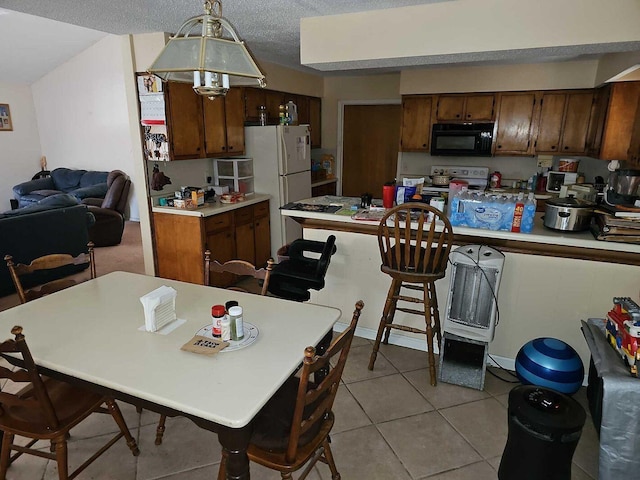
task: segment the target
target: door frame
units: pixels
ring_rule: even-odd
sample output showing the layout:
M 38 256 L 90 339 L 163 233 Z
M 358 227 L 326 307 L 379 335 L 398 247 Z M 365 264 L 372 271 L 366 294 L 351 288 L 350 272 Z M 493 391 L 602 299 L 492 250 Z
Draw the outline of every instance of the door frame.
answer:
M 338 174 L 337 189 L 337 195 L 342 195 L 343 163 L 343 147 L 344 125 L 344 114 L 345 106 L 358 105 L 374 106 L 379 105 L 392 105 L 394 104 L 401 105 L 402 102 L 401 97 L 397 99 L 360 100 L 338 100 L 337 136 L 336 170 Z

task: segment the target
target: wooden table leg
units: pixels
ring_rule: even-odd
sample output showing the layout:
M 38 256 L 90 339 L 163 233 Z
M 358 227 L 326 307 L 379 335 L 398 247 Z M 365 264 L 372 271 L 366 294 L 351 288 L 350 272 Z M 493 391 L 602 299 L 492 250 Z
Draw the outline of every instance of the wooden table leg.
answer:
M 226 478 L 229 480 L 250 480 L 249 461 L 247 450 L 251 434 L 251 424 L 241 428 L 236 428 L 220 427 L 218 430 L 218 438 L 223 450 L 223 455 L 227 456 L 226 465 Z

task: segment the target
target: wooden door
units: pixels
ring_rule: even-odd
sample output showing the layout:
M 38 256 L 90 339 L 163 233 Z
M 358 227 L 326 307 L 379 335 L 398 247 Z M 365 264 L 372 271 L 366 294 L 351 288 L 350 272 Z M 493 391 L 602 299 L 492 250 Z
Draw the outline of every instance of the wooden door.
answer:
M 566 103 L 561 146 L 560 151 L 564 154 L 585 154 L 587 149 L 587 136 L 593 103 L 593 91 L 586 92 L 577 92 L 568 94 Z
M 238 88 L 231 88 L 227 93 L 225 97 L 225 116 L 226 138 L 227 153 L 230 155 L 239 155 L 244 154 L 245 150 L 244 123 L 243 115 L 244 109 L 244 99 L 242 89 Z
M 498 121 L 496 138 L 494 143 L 496 155 L 505 154 L 527 155 L 532 154 L 532 143 L 531 139 L 535 105 L 535 92 L 527 92 L 523 93 L 503 93 L 499 95 Z
M 608 84 L 595 91 L 595 107 L 591 119 L 587 136 L 587 155 L 596 158 L 599 156 L 602 143 L 602 140 L 611 90 L 611 85 Z
M 153 213 L 156 263 L 158 269 L 157 273 L 159 277 L 199 284 L 203 283 L 203 243 L 204 231 L 201 217 L 197 217 L 162 213 Z
M 309 97 L 309 114 L 310 134 L 311 148 L 321 148 L 321 99 L 317 97 Z
M 207 248 L 211 251 L 211 260 L 217 260 L 222 263 L 236 258 L 235 253 L 234 234 L 230 226 L 228 229 L 207 234 L 206 243 Z M 210 277 L 210 286 L 225 287 L 233 283 L 235 276 L 228 273 L 221 273 L 211 272 Z
M 404 96 L 402 100 L 402 118 L 400 148 L 403 151 L 416 151 L 429 152 L 431 132 L 431 120 L 433 97 L 429 96 Z
M 206 154 L 209 156 L 218 156 L 227 154 L 225 122 L 225 97 L 218 97 L 211 100 L 207 98 L 202 98 L 204 117 L 204 130 Z
M 203 157 L 204 150 L 202 98 L 194 92 L 190 84 L 175 82 L 169 82 L 166 86 L 167 118 L 167 126 L 172 160 L 190 159 Z
M 547 93 L 542 95 L 541 104 L 541 110 L 539 120 L 538 133 L 535 145 L 535 151 L 538 153 L 555 153 L 559 152 L 566 99 L 566 94 L 562 93 Z
M 244 89 L 245 104 L 244 115 L 244 120 L 248 122 L 259 122 L 258 110 L 260 106 L 266 106 L 266 90 L 260 88 L 246 87 Z
M 347 105 L 344 110 L 343 151 L 342 194 L 346 196 L 359 196 L 363 193 L 368 192 L 378 199 L 382 198 L 382 187 L 385 182 L 392 181 L 396 175 L 396 171 L 399 141 L 401 112 L 401 105 Z
M 269 201 L 263 202 L 253 205 L 254 227 L 255 255 L 255 265 L 259 268 L 265 266 L 267 261 L 271 256 L 270 229 L 270 222 Z
M 469 95 L 466 99 L 464 117 L 465 121 L 485 121 L 489 122 L 494 120 L 494 116 L 495 94 L 485 94 L 483 95 Z
M 284 93 L 277 91 L 267 90 L 265 93 L 266 104 L 268 116 L 268 122 L 271 124 L 279 124 L 279 106 L 285 104 L 284 99 Z
M 639 106 L 640 92 L 640 82 L 619 82 L 613 84 L 612 88 L 607 117 L 605 124 L 601 150 L 599 158 L 604 160 L 623 159 L 627 158 L 635 121 Z
M 465 97 L 462 95 L 446 96 L 448 95 L 440 95 L 438 98 L 436 116 L 437 121 L 462 121 L 464 113 Z
M 627 157 L 632 166 L 637 168 L 640 164 L 640 98 L 637 105 L 636 115 L 631 136 L 630 140 L 630 144 Z

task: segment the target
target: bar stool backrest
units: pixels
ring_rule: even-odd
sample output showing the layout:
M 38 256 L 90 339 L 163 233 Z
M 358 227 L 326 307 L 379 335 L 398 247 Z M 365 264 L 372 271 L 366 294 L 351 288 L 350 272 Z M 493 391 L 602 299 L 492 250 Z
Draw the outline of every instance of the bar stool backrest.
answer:
M 378 239 L 382 263 L 381 270 L 386 273 L 405 277 L 410 282 L 412 277 L 427 276 L 437 278 L 442 278 L 445 272 L 453 238 L 452 228 L 447 216 L 441 211 L 424 203 L 404 203 L 389 210 L 380 221 L 378 228 Z

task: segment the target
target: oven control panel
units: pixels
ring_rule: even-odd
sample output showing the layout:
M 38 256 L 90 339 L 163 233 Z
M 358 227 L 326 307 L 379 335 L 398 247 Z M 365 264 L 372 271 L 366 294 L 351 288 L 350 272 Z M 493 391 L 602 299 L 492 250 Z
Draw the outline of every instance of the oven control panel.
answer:
M 464 179 L 487 179 L 489 175 L 489 167 L 469 166 L 439 166 L 435 165 L 431 167 L 430 175 L 446 175 L 453 177 Z

